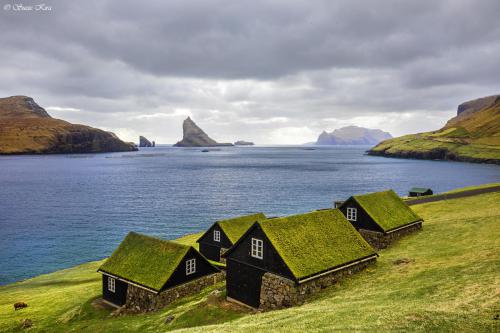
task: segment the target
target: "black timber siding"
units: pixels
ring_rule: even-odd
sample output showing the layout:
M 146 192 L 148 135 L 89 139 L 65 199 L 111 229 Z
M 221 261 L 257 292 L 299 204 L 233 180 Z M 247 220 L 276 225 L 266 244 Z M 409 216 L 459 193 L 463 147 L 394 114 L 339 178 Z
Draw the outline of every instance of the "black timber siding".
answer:
M 227 274 L 226 277 L 226 284 L 227 296 L 253 307 L 258 308 L 260 304 L 260 291 L 261 289 L 262 277 L 265 272 L 264 270 L 242 263 L 229 259 L 228 258 L 226 269 Z
M 117 279 L 115 279 L 115 292 L 108 291 L 108 282 L 109 276 L 102 274 L 102 283 L 103 299 L 112 303 L 116 305 L 121 306 L 125 304 L 126 300 L 128 285 L 126 282 L 120 281 Z
M 233 248 L 226 258 L 226 287 L 228 296 L 253 307 L 258 307 L 260 300 L 260 291 L 263 273 L 270 272 L 295 280 L 291 272 L 270 242 L 267 237 L 258 224 L 254 224 L 249 230 Z M 251 256 L 251 238 L 256 238 L 263 241 L 263 259 L 255 258 Z
M 364 229 L 379 232 L 384 232 L 383 230 L 366 212 L 353 198 L 349 198 L 348 200 L 344 202 L 340 208 L 339 208 L 347 219 L 347 208 L 357 208 L 357 221 L 349 221 L 357 230 Z
M 220 261 L 220 255 L 221 247 L 216 246 L 209 244 L 203 243 L 199 243 L 199 250 L 201 254 L 202 254 L 208 259 L 215 261 Z
M 204 276 L 219 272 L 219 270 L 213 266 L 201 255 L 194 249 L 190 249 L 183 259 L 181 261 L 165 285 L 162 289 L 163 290 L 179 285 Z M 195 273 L 186 276 L 186 261 L 193 258 L 196 259 L 196 269 Z
M 198 242 L 200 244 L 199 248 L 201 253 L 208 259 L 216 261 L 220 261 L 220 249 L 223 248 L 229 249 L 233 245 L 227 236 L 219 226 L 217 223 L 214 223 L 200 239 Z M 214 241 L 214 231 L 220 231 L 220 242 Z M 217 252 L 214 248 L 218 248 Z

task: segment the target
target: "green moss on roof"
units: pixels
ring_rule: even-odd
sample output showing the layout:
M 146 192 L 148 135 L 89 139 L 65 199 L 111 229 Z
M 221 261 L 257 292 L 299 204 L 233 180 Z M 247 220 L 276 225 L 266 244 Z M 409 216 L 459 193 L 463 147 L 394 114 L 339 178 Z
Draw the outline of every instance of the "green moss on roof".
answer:
M 421 220 L 422 218 L 415 213 L 393 190 L 385 191 L 353 196 L 354 199 L 379 226 L 386 232 L 399 227 Z
M 234 244 L 255 222 L 266 219 L 266 216 L 262 213 L 253 214 L 224 220 L 216 222 L 224 232 L 231 242 Z
M 259 221 L 259 224 L 274 247 L 291 271 L 295 278 L 299 280 L 338 266 L 375 254 L 375 252 L 346 219 L 338 209 L 317 211 L 298 215 Z
M 424 193 L 429 190 L 432 190 L 429 188 L 422 188 L 418 187 L 414 187 L 410 189 L 410 192 L 423 193 Z
M 114 252 L 98 270 L 126 279 L 154 290 L 158 291 L 163 287 L 179 264 L 191 247 L 174 242 L 160 239 L 132 232 L 130 232 Z

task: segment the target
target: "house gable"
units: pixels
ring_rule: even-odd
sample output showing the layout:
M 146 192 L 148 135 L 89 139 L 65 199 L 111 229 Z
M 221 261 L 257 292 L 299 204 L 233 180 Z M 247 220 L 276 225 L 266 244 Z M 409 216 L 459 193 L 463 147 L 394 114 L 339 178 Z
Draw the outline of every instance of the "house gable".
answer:
M 217 222 L 216 221 L 197 241 L 198 243 L 202 243 L 221 248 L 229 248 L 233 245 L 232 243 Z M 220 233 L 220 241 L 218 242 L 214 240 L 214 231 L 219 231 Z
M 258 223 L 255 223 L 238 241 L 224 256 L 228 262 L 231 260 L 248 265 L 266 272 L 271 272 L 291 279 L 295 278 L 268 238 Z M 262 240 L 263 242 L 263 258 L 259 259 L 251 256 L 252 238 Z
M 168 280 L 162 288 L 164 290 L 189 281 L 211 274 L 219 272 L 219 270 L 211 264 L 197 251 L 193 248 L 191 248 L 182 259 Z M 191 274 L 187 274 L 186 269 L 186 262 L 191 259 L 195 259 L 195 272 Z
M 379 232 L 385 232 L 362 207 L 357 202 L 353 197 L 351 197 L 343 203 L 339 208 L 339 209 L 347 219 L 347 208 L 355 208 L 357 211 L 357 216 L 356 221 L 349 221 L 357 230 L 362 229 L 374 231 Z

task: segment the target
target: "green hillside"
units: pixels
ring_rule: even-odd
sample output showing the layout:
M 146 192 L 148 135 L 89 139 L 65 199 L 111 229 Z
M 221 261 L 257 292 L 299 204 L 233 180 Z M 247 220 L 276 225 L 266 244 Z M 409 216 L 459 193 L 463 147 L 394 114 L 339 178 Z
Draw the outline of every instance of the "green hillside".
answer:
M 465 112 L 461 113 L 449 121 L 442 129 L 435 131 L 408 135 L 383 141 L 368 152 L 368 154 L 392 157 L 431 159 L 440 159 L 500 164 L 500 96 L 487 104 L 478 102 L 484 99 L 465 103 L 461 105 L 469 104 L 473 105 Z
M 180 300 L 161 311 L 152 314 L 111 317 L 108 310 L 94 307 L 92 303 L 100 294 L 100 275 L 95 272 L 101 262 L 89 263 L 6 286 L 0 287 L 0 331 L 19 331 L 19 321 L 24 318 L 31 318 L 34 326 L 28 331 L 63 332 L 156 332 L 184 328 L 188 331 L 211 332 L 286 331 L 290 332 L 341 331 L 357 331 L 484 332 L 500 331 L 498 291 L 500 287 L 500 208 L 500 192 L 412 206 L 425 221 L 423 230 L 407 237 L 381 252 L 376 265 L 330 288 L 301 306 L 283 310 L 260 313 L 252 313 L 220 300 L 207 302 L 207 295 L 214 287 L 206 289 L 202 294 Z M 17 301 L 29 303 L 29 308 L 14 311 L 13 303 Z M 180 240 L 185 243 L 194 242 L 199 235 L 190 235 Z M 165 325 L 165 319 L 170 313 L 176 317 L 171 323 Z

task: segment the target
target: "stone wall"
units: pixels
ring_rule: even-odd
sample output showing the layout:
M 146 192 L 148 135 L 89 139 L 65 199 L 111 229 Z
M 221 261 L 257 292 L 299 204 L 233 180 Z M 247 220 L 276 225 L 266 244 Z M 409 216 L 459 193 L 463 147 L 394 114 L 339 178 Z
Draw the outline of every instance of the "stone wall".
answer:
M 220 258 L 219 262 L 226 264 L 226 258 L 222 256 L 224 253 L 228 251 L 228 249 L 226 248 L 220 248 Z
M 318 293 L 323 289 L 336 283 L 345 277 L 361 270 L 365 268 L 376 261 L 375 257 L 364 262 L 336 271 L 306 282 L 298 284 L 291 280 L 268 272 L 263 275 L 260 296 L 260 308 L 264 310 L 278 309 L 301 304 L 311 295 Z
M 358 231 L 368 243 L 372 246 L 377 249 L 383 249 L 389 246 L 393 242 L 398 239 L 408 234 L 416 231 L 422 229 L 422 222 L 415 224 L 405 228 L 386 234 L 379 232 L 372 231 L 363 229 L 359 229 Z
M 225 279 L 225 272 L 220 272 L 214 274 L 208 275 L 168 289 L 157 294 L 155 294 L 142 288 L 131 285 L 128 286 L 126 302 L 124 308 L 128 312 L 137 313 L 155 311 L 166 306 L 175 300 L 186 296 L 195 294 L 207 287 L 222 281 Z

